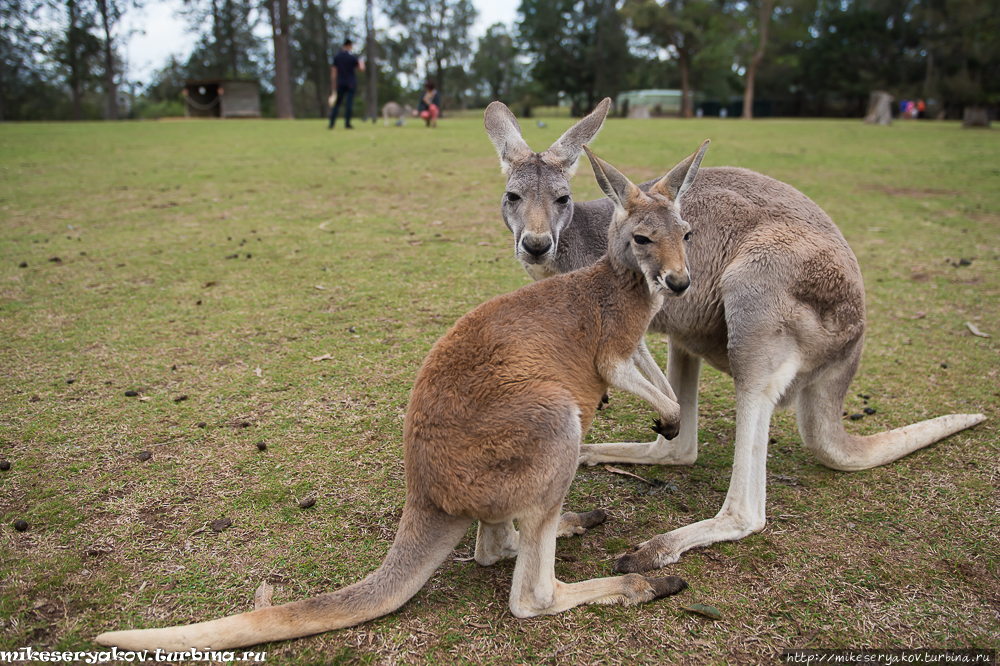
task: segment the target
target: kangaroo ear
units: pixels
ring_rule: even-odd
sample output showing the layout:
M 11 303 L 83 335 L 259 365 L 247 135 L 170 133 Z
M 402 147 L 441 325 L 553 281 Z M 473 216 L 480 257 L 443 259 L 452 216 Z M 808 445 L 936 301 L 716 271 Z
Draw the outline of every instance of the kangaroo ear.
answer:
M 530 148 L 522 137 L 520 128 L 516 118 L 510 110 L 502 102 L 494 101 L 487 108 L 484 115 L 484 123 L 486 131 L 497 151 L 500 161 L 502 172 L 507 174 L 512 164 L 533 154 Z
M 608 163 L 594 155 L 587 145 L 581 146 L 586 152 L 592 166 L 599 185 L 604 192 L 616 205 L 624 210 L 628 210 L 628 205 L 640 191 L 629 179 Z
M 676 201 L 680 199 L 694 181 L 705 153 L 711 140 L 705 140 L 696 152 L 677 165 L 651 188 L 651 191 L 660 193 Z
M 611 98 L 604 98 L 589 115 L 581 119 L 571 127 L 554 143 L 549 148 L 547 153 L 557 160 L 561 168 L 571 177 L 575 172 L 584 144 L 591 142 L 597 135 L 602 127 L 608 113 L 611 103 Z

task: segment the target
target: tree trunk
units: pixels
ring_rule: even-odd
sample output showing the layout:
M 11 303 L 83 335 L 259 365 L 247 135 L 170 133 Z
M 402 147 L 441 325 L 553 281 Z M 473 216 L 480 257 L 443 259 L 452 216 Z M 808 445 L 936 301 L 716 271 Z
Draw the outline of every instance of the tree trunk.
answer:
M 680 70 L 681 70 L 681 114 L 683 118 L 693 118 L 693 114 L 689 80 L 689 54 L 687 49 L 678 49 Z
M 229 20 L 226 25 L 227 31 L 227 39 L 229 51 L 228 55 L 230 60 L 232 76 L 235 79 L 239 77 L 238 68 L 238 50 L 236 42 L 236 12 L 233 6 L 232 0 L 227 0 L 226 4 Z
M 81 74 L 79 70 L 79 64 L 78 25 L 78 16 L 76 0 L 68 0 L 67 5 L 69 23 L 66 42 L 67 48 L 67 64 L 70 70 L 70 86 L 72 94 L 72 116 L 74 121 L 82 120 L 82 103 Z
M 291 68 L 289 43 L 290 39 L 290 23 L 288 9 L 288 0 L 268 0 L 267 5 L 272 27 L 275 67 L 275 73 L 274 77 L 276 112 L 278 118 L 287 119 L 294 118 L 292 95 Z
M 436 89 L 439 93 L 441 97 L 441 106 L 444 107 L 444 68 L 442 59 L 439 56 L 436 60 Z M 439 113 L 443 110 L 442 108 Z
M 752 119 L 753 115 L 754 88 L 756 71 L 765 54 L 767 44 L 769 24 L 773 6 L 773 0 L 762 0 L 759 15 L 759 46 L 749 64 L 746 75 L 746 87 L 744 97 L 742 119 Z
M 893 97 L 888 93 L 883 91 L 873 91 L 871 94 L 868 109 L 864 120 L 865 124 L 892 125 L 892 118 L 891 105 L 893 101 Z
M 330 77 L 329 72 L 332 65 L 332 59 L 330 53 L 330 42 L 327 23 L 329 12 L 327 0 L 320 0 L 320 43 L 323 63 L 320 67 L 319 77 L 320 117 L 324 117 L 329 113 L 328 100 L 333 91 L 330 87 Z
M 377 74 L 377 46 L 375 34 L 373 0 L 367 0 L 366 5 L 366 63 L 367 86 L 365 99 L 366 107 L 365 120 L 370 120 L 375 123 L 378 117 Z
M 105 91 L 107 99 L 106 114 L 106 120 L 118 120 L 117 86 L 115 82 L 114 62 L 111 32 L 111 24 L 113 20 L 111 13 L 113 7 L 108 4 L 114 0 L 98 0 L 98 5 L 102 18 L 105 35 L 104 51 L 105 55 Z

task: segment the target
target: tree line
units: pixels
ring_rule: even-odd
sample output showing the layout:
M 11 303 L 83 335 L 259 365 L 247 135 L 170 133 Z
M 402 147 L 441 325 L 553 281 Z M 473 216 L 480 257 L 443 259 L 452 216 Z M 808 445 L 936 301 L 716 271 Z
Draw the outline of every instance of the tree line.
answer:
M 282 117 L 325 116 L 330 89 L 330 62 L 345 38 L 352 38 L 370 66 L 359 84 L 359 103 L 371 116 L 385 101 L 415 102 L 423 80 L 435 80 L 447 109 L 480 107 L 498 98 L 524 114 L 539 106 L 569 104 L 575 114 L 587 112 L 601 99 L 629 90 L 661 88 L 682 90 L 681 116 L 725 107 L 743 115 L 863 116 L 870 92 L 883 89 L 899 99 L 926 99 L 926 115 L 958 118 L 966 105 L 1000 105 L 1000 0 L 522 0 L 516 25 L 495 24 L 475 40 L 470 33 L 478 13 L 470 0 L 370 0 L 365 17 L 343 17 L 332 0 L 184 0 L 182 11 L 198 41 L 186 60 L 171 59 L 146 82 L 132 80 L 123 55 L 123 17 L 142 0 L 4 0 L 0 5 L 0 119 L 21 120 L 151 117 L 183 114 L 181 93 L 185 80 L 211 78 L 251 79 L 262 82 L 264 114 Z

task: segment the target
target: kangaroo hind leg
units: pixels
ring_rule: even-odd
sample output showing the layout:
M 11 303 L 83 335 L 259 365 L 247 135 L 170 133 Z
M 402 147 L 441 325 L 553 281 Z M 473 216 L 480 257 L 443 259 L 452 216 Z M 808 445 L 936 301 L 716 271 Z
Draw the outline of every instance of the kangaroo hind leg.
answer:
M 834 365 L 803 389 L 798 397 L 796 408 L 800 434 L 805 445 L 821 463 L 830 468 L 845 471 L 864 470 L 889 463 L 948 436 L 986 420 L 983 414 L 950 414 L 866 437 L 847 434 L 841 416 L 845 397 L 859 364 L 863 339 L 859 339 L 849 357 Z
M 686 588 L 686 583 L 678 577 L 650 578 L 635 574 L 626 576 L 595 579 L 577 583 L 563 583 L 555 577 L 555 563 L 556 534 L 560 520 L 558 506 L 551 509 L 539 511 L 520 518 L 521 540 L 511 588 L 510 607 L 513 614 L 521 618 L 558 613 L 582 604 L 595 603 L 609 604 L 614 603 L 639 604 L 675 594 Z

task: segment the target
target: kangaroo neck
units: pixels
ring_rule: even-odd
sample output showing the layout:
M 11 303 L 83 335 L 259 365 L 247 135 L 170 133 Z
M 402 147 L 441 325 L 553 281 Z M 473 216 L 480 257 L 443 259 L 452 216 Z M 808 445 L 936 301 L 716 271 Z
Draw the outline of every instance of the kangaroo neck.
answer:
M 628 303 L 631 307 L 648 310 L 648 317 L 650 321 L 662 303 L 663 297 L 659 294 L 651 294 L 645 276 L 624 264 L 611 255 L 606 255 L 598 261 L 597 265 L 600 272 L 604 273 L 604 282 L 612 289 L 624 296 L 624 302 Z

